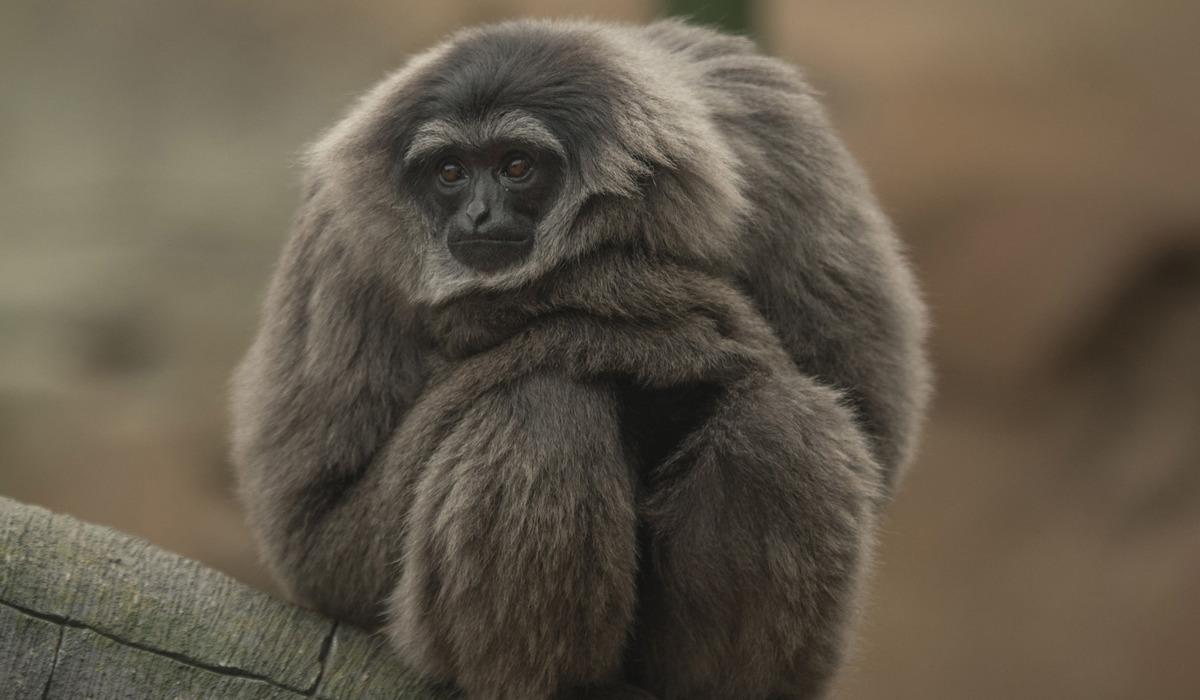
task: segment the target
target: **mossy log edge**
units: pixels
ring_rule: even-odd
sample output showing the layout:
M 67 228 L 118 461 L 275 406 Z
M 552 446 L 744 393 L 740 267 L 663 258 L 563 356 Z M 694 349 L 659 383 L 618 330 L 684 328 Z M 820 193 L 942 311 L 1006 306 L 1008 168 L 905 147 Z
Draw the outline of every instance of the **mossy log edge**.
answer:
M 452 696 L 424 684 L 394 658 L 379 638 L 250 588 L 214 570 L 117 531 L 0 497 L 0 698 L 328 698 L 386 698 L 412 700 L 444 700 Z

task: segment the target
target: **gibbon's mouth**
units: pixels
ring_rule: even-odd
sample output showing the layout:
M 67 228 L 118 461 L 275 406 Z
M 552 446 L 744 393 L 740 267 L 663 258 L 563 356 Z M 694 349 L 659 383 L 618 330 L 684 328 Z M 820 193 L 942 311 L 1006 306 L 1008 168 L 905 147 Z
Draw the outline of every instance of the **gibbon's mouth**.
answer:
M 523 260 L 532 249 L 533 237 L 470 237 L 447 242 L 449 251 L 456 260 L 473 269 L 484 272 L 496 271 L 513 265 Z

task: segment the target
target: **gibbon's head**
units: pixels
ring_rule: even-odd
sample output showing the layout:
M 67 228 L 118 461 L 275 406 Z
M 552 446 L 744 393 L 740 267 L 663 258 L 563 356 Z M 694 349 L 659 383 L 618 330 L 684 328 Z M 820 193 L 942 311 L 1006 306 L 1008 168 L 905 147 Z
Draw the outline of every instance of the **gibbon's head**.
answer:
M 514 288 L 603 245 L 625 246 L 631 251 L 710 264 L 726 259 L 736 241 L 745 208 L 738 166 L 726 140 L 713 123 L 692 65 L 651 40 L 647 29 L 585 23 L 511 22 L 462 32 L 414 59 L 363 97 L 351 114 L 311 147 L 306 220 L 319 221 L 364 265 L 393 283 L 416 303 L 436 303 L 469 291 Z

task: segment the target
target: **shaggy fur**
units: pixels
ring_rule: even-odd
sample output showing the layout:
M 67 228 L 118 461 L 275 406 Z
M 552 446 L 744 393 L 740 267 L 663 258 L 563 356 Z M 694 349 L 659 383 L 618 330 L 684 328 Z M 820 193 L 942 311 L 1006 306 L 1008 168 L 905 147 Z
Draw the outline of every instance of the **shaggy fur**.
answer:
M 271 568 L 297 599 L 367 628 L 384 628 L 405 660 L 432 678 L 453 682 L 473 698 L 620 697 L 766 699 L 820 697 L 838 664 L 869 554 L 875 518 L 911 453 L 927 393 L 923 307 L 890 227 L 806 84 L 788 65 L 757 54 L 749 42 L 671 21 L 638 28 L 586 23 L 516 22 L 459 33 L 382 83 L 311 150 L 305 200 L 269 292 L 261 331 L 234 379 L 234 449 L 242 496 Z M 446 144 L 481 146 L 498 139 L 517 140 L 560 155 L 565 165 L 553 207 L 541 217 L 530 258 L 491 275 L 456 263 L 436 231 L 412 162 Z

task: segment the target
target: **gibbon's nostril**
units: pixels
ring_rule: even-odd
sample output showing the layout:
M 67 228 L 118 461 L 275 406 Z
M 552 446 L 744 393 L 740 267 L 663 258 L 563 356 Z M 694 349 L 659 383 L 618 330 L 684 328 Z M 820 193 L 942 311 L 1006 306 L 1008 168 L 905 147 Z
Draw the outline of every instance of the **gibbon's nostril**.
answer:
M 488 212 L 488 208 L 481 200 L 475 200 L 470 203 L 466 209 L 466 213 L 473 225 L 479 225 L 486 217 Z

